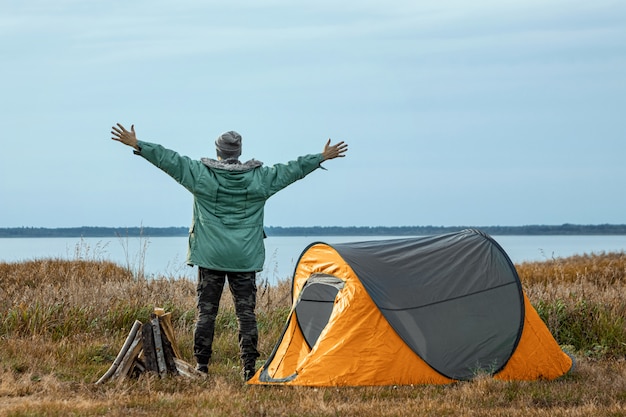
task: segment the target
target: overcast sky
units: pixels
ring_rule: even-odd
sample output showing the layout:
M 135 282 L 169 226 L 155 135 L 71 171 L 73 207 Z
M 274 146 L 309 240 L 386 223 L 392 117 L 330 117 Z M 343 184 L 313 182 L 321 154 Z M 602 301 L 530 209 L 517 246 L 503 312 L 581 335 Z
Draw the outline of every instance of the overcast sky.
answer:
M 347 141 L 350 147 L 347 157 L 325 162 L 326 171 L 318 170 L 271 198 L 266 205 L 266 226 L 341 226 L 591 224 L 626 223 L 626 1 L 580 0 L 325 1 L 67 0 L 2 0 L 0 7 L 0 121 L 0 227 L 159 226 L 188 226 L 191 218 L 192 195 L 122 144 L 110 140 L 113 123 L 134 124 L 139 139 L 161 144 L 193 158 L 215 157 L 214 140 L 223 131 L 235 130 L 243 135 L 243 160 L 254 158 L 270 165 L 322 150 L 326 139 Z

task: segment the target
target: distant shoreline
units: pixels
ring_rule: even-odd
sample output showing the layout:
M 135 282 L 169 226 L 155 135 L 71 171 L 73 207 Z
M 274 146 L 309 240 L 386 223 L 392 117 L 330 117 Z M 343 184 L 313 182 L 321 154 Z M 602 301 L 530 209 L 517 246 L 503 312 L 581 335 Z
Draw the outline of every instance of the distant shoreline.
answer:
M 563 224 L 559 225 L 492 226 L 400 226 L 396 227 L 376 226 L 333 226 L 291 227 L 269 226 L 265 227 L 265 233 L 270 236 L 420 236 L 450 233 L 469 228 L 478 229 L 490 235 L 626 235 L 626 224 L 618 225 L 611 224 L 589 225 Z M 0 238 L 29 238 L 78 237 L 89 238 L 148 237 L 168 237 L 187 236 L 189 227 L 84 227 L 58 228 L 24 227 L 8 228 L 0 228 Z

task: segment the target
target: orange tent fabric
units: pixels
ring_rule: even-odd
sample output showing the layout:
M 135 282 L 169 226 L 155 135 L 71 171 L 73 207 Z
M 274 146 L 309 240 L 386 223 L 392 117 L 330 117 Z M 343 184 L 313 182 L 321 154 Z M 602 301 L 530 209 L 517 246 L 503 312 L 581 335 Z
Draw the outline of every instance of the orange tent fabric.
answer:
M 516 349 L 504 369 L 496 374 L 494 378 L 502 380 L 528 380 L 545 379 L 550 380 L 555 379 L 567 373 L 573 367 L 573 361 L 570 356 L 563 352 L 534 308 L 526 295 L 524 295 L 525 309 L 525 321 L 521 339 Z

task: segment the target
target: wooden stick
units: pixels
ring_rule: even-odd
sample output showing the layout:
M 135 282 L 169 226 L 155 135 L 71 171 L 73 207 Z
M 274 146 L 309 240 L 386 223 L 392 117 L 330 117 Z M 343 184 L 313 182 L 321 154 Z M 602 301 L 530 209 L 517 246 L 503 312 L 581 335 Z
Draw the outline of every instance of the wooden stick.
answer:
M 180 375 L 187 377 L 195 378 L 202 377 L 206 377 L 206 374 L 200 372 L 196 370 L 193 366 L 182 360 L 174 357 L 174 361 L 176 364 L 177 370 Z
M 107 371 L 95 384 L 101 384 L 107 381 L 115 372 L 122 361 L 137 334 L 142 325 L 140 321 L 136 320 L 133 325 L 129 334 L 126 339 L 125 343 L 111 366 Z
M 159 322 L 159 318 L 155 316 L 151 321 L 152 328 L 154 337 L 154 343 L 157 362 L 159 376 L 164 377 L 167 373 L 167 366 L 165 360 L 160 326 Z
M 142 352 L 146 370 L 150 372 L 159 373 L 159 371 L 155 349 L 154 338 L 154 333 L 152 327 L 148 322 L 142 329 L 142 334 L 143 352 Z
M 159 320 L 161 325 L 162 331 L 171 344 L 175 357 L 181 358 L 182 356 L 177 346 L 175 337 L 174 330 L 171 319 L 171 312 L 168 312 L 159 317 Z
M 143 345 L 142 342 L 142 332 L 137 331 L 135 338 L 132 343 L 124 357 L 122 362 L 113 376 L 113 378 L 119 378 L 120 381 L 124 379 L 128 375 L 140 353 L 142 350 Z

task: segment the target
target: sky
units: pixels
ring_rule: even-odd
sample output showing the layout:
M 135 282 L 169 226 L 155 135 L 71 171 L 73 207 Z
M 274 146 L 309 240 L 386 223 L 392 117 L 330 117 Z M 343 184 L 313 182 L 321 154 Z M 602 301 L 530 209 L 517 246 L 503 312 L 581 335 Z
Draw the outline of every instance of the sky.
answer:
M 483 0 L 295 1 L 287 0 L 178 1 L 150 0 L 3 0 L 0 5 L 0 227 L 162 227 L 190 225 L 193 196 L 168 176 L 110 137 L 112 124 L 134 125 L 139 139 L 160 144 L 192 158 L 215 157 L 214 139 L 223 132 L 236 129 L 243 137 L 243 160 L 255 158 L 269 166 L 321 151 L 327 139 L 349 143 L 347 157 L 324 162 L 325 171 L 320 169 L 268 199 L 265 210 L 266 226 L 452 226 L 594 224 L 625 224 L 626 216 L 626 2 L 606 0 Z

